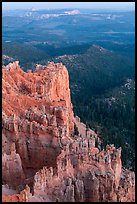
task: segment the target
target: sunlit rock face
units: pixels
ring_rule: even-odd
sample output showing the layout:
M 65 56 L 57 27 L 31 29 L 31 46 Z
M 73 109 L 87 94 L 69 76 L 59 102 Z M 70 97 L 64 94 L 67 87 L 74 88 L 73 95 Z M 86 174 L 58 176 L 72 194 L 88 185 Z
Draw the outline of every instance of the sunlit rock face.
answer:
M 105 150 L 99 150 L 95 145 L 95 140 L 99 140 L 98 135 L 92 130 L 86 128 L 86 125 L 80 122 L 80 118 L 76 117 L 74 118 L 71 101 L 70 94 L 68 73 L 66 67 L 61 63 L 56 63 L 50 62 L 47 66 L 37 65 L 34 73 L 30 70 L 26 73 L 20 68 L 18 62 L 15 62 L 3 67 L 2 72 L 3 73 L 2 80 L 2 138 L 2 170 L 3 184 L 8 186 L 6 192 L 13 192 L 8 194 L 3 191 L 3 202 L 92 202 L 119 201 L 123 202 L 134 201 L 135 186 L 134 179 L 134 172 L 122 169 L 121 156 L 121 148 L 117 149 L 112 145 L 107 145 Z M 75 136 L 74 127 L 74 122 L 79 131 Z
M 11 162 L 12 158 L 10 150 L 12 143 L 14 143 L 16 152 L 21 161 L 15 162 L 15 165 L 19 166 L 17 171 L 23 171 L 27 177 L 31 177 L 34 173 L 45 165 L 48 166 L 55 166 L 56 162 L 56 158 L 60 152 L 64 142 L 68 143 L 70 135 L 73 131 L 73 122 L 74 120 L 70 95 L 68 73 L 65 67 L 61 64 L 57 64 L 51 63 L 41 71 L 41 69 L 33 73 L 29 70 L 27 74 L 19 67 L 18 62 L 15 62 L 3 67 L 2 89 L 2 93 L 3 101 L 2 99 L 3 117 L 3 162 L 7 156 L 7 162 Z M 4 168 L 5 163 L 3 163 L 3 182 L 13 183 L 8 178 L 10 177 L 6 175 Z M 16 175 L 16 166 L 14 166 L 14 174 Z

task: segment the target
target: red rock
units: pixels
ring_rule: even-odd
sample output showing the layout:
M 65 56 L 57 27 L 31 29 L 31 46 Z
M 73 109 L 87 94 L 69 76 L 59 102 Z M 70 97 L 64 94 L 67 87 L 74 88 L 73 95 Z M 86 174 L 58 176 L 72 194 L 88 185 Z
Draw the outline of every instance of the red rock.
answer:
M 14 189 L 18 189 L 21 193 L 10 195 L 2 195 L 3 202 L 48 202 L 46 201 L 55 202 L 115 202 L 117 201 L 126 202 L 135 200 L 135 193 L 134 172 L 122 169 L 121 156 L 121 149 L 117 149 L 112 145 L 107 145 L 106 150 L 100 151 L 95 145 L 95 139 L 99 139 L 98 135 L 91 129 L 86 130 L 86 125 L 80 122 L 79 116 L 74 119 L 70 95 L 68 73 L 63 64 L 50 62 L 48 66 L 36 65 L 36 70 L 33 74 L 30 70 L 26 73 L 19 67 L 18 62 L 15 62 L 3 67 L 3 74 L 2 91 L 3 97 L 2 104 L 3 114 L 2 119 L 3 136 L 2 145 L 3 159 L 2 157 L 3 184 L 7 184 Z M 79 131 L 79 136 L 74 136 L 74 121 Z

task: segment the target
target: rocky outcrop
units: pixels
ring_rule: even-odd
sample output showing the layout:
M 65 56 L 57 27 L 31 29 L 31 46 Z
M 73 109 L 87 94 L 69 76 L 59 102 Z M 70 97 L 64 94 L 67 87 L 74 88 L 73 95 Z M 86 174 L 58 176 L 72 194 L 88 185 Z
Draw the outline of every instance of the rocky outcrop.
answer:
M 8 156 L 6 153 L 3 153 L 2 158 L 2 165 L 3 179 L 3 183 L 7 184 L 8 182 L 9 186 L 16 188 L 15 189 L 19 188 L 21 183 L 24 181 L 25 177 L 24 171 L 23 171 L 21 159 L 19 154 L 16 153 L 15 145 L 14 142 L 11 146 L 11 152 Z
M 2 86 L 3 92 L 3 115 L 2 119 L 3 135 L 2 145 L 3 156 L 2 160 L 3 164 L 2 168 L 3 184 L 8 184 L 9 188 L 18 190 L 20 193 L 11 195 L 3 194 L 3 202 L 81 202 L 104 202 L 119 201 L 123 202 L 134 201 L 135 184 L 134 181 L 134 172 L 122 169 L 121 156 L 121 148 L 116 149 L 113 145 L 108 145 L 102 150 L 94 145 L 96 140 L 100 142 L 97 134 L 80 121 L 78 117 L 74 118 L 70 96 L 68 73 L 65 67 L 60 63 L 54 64 L 52 61 L 48 66 L 36 65 L 36 70 L 33 74 L 30 70 L 26 73 L 22 71 L 17 62 L 15 62 L 3 67 L 3 82 Z M 78 130 L 78 134 L 75 136 L 74 127 L 74 123 Z
M 7 195 L 2 195 L 2 202 L 28 202 L 30 197 L 32 196 L 30 192 L 30 190 L 29 186 L 26 185 L 25 189 L 20 192 L 19 194 Z
M 40 195 L 45 196 L 45 199 L 51 200 L 54 202 L 58 201 L 59 202 L 99 202 L 103 201 L 110 202 L 114 201 L 125 202 L 134 200 L 134 193 L 135 189 L 134 182 L 134 173 L 129 171 L 117 172 L 114 166 L 114 162 L 118 169 L 122 170 L 121 163 L 119 163 L 119 157 L 121 153 L 121 149 L 116 149 L 113 145 L 107 146 L 106 151 L 102 151 L 95 154 L 89 153 L 87 158 L 85 159 L 77 157 L 77 165 L 74 165 L 73 160 L 71 157 L 71 152 L 68 147 L 68 152 L 63 150 L 57 159 L 57 171 L 54 172 L 54 170 L 51 166 L 49 169 L 45 167 L 41 170 L 37 172 L 34 178 L 34 194 L 36 197 L 40 197 Z M 76 154 L 75 150 L 73 149 L 75 153 Z M 119 172 L 119 176 L 117 175 Z
M 33 176 L 35 172 L 44 166 L 54 166 L 55 164 L 56 158 L 60 152 L 63 144 L 67 142 L 71 133 L 73 132 L 73 115 L 72 106 L 70 98 L 69 84 L 68 75 L 66 68 L 61 64 L 55 64 L 51 63 L 41 71 L 41 69 L 33 73 L 29 71 L 26 73 L 22 71 L 18 64 L 18 62 L 11 63 L 3 68 L 2 88 L 3 106 L 3 115 L 2 119 L 3 133 L 3 153 L 9 155 L 10 153 L 9 149 L 14 141 L 17 154 L 20 155 L 23 170 L 27 178 Z M 3 173 L 3 180 L 6 181 L 8 177 L 5 173 Z M 3 172 L 5 172 L 4 168 Z

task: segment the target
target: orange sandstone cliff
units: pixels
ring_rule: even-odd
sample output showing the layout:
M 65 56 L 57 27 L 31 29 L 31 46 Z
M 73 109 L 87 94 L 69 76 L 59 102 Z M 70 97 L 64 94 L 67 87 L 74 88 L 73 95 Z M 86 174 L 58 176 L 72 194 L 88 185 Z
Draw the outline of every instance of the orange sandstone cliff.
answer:
M 2 189 L 2 196 L 3 202 L 81 202 L 103 202 L 107 201 L 124 202 L 134 201 L 135 185 L 134 172 L 122 168 L 121 157 L 121 148 L 117 149 L 112 145 L 107 145 L 106 150 L 100 151 L 95 145 L 95 141 L 98 137 L 95 132 L 90 129 L 87 130 L 85 124 L 81 123 L 78 117 L 74 118 L 70 95 L 68 73 L 66 67 L 61 63 L 56 63 L 50 62 L 47 66 L 37 65 L 35 73 L 30 70 L 26 73 L 19 67 L 18 62 L 13 62 L 6 66 L 3 66 L 2 73 L 2 164 L 2 180 L 3 184 Z M 74 128 L 74 122 L 79 131 L 79 135 L 75 135 Z

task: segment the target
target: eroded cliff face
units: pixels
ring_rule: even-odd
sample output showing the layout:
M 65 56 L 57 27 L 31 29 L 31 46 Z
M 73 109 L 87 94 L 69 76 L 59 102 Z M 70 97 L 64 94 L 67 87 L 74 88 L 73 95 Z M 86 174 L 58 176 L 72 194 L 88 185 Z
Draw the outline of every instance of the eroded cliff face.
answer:
M 134 172 L 122 169 L 121 158 L 121 149 L 116 149 L 113 145 L 107 146 L 105 150 L 100 151 L 95 145 L 95 140 L 99 139 L 95 132 L 86 128 L 85 124 L 81 123 L 78 117 L 74 118 L 70 96 L 68 73 L 64 65 L 60 63 L 49 62 L 48 66 L 37 65 L 34 74 L 30 70 L 26 73 L 19 67 L 18 62 L 15 62 L 3 67 L 2 88 L 2 107 L 3 111 L 2 120 L 3 133 L 2 146 L 2 167 L 3 185 L 7 184 L 9 189 L 14 189 L 17 193 L 12 193 L 9 195 L 3 193 L 3 202 L 26 202 L 44 202 L 48 201 L 55 202 L 78 202 L 117 201 L 134 201 L 135 184 L 134 183 Z M 78 128 L 80 135 L 74 135 L 74 122 Z
M 18 62 L 15 62 L 3 68 L 2 87 L 2 95 L 3 115 L 2 119 L 3 131 L 3 182 L 12 186 L 13 184 L 12 179 L 14 179 L 19 171 L 20 177 L 26 176 L 26 178 L 30 178 L 41 168 L 45 165 L 48 166 L 55 166 L 56 162 L 56 157 L 59 155 L 63 145 L 69 140 L 69 136 L 73 131 L 73 120 L 74 120 L 70 96 L 68 74 L 66 68 L 61 64 L 50 63 L 44 70 L 40 70 L 33 73 L 29 70 L 27 74 L 18 66 Z M 12 154 L 11 150 L 11 146 L 14 142 L 16 153 Z M 18 182 L 14 181 L 14 185 L 19 185 L 19 180 L 22 185 L 22 180 L 17 178 Z M 15 160 L 16 156 L 18 161 L 12 164 L 12 160 Z M 12 170 L 13 172 L 9 172 L 11 168 L 11 163 L 13 166 Z M 13 178 L 9 178 L 10 173 Z M 8 160 L 5 165 L 5 160 Z

